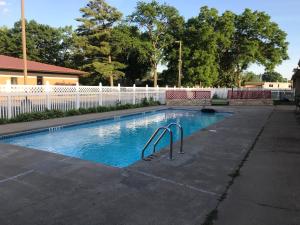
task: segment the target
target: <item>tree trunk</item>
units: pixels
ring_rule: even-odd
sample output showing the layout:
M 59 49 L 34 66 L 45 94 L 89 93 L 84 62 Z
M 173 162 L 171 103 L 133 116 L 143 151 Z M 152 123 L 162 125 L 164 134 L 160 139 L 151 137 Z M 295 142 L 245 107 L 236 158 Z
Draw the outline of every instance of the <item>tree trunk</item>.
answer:
M 236 84 L 239 89 L 241 86 L 241 70 L 238 64 L 237 69 L 236 75 L 237 81 L 236 79 L 237 83 Z
M 111 70 L 110 81 L 110 86 L 113 87 L 114 86 L 113 75 Z M 108 63 L 111 64 L 112 63 L 111 56 L 110 54 L 108 57 Z
M 154 83 L 154 87 L 158 86 L 157 85 L 158 77 L 157 70 L 157 66 L 158 65 L 154 64 L 153 69 Z
M 237 76 L 237 85 L 239 89 L 241 86 L 241 73 L 238 69 Z
M 112 74 L 110 77 L 110 86 L 113 87 L 114 86 L 114 82 Z

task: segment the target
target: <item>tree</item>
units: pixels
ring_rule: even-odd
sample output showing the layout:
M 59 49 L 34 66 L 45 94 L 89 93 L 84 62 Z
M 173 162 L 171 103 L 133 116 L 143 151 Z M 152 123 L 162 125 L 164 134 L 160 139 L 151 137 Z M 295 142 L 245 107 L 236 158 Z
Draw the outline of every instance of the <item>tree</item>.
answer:
M 260 82 L 261 80 L 261 76 L 258 75 L 252 72 L 246 72 L 242 74 L 241 81 L 242 86 L 245 85 L 246 82 Z
M 116 55 L 116 60 L 128 66 L 122 70 L 126 74 L 123 81 L 125 85 L 130 85 L 134 84 L 138 80 L 142 80 L 150 69 L 150 61 L 147 54 L 149 50 L 149 42 L 143 36 L 137 27 L 133 26 L 129 26 L 128 24 L 122 24 L 115 27 L 112 31 L 112 40 L 113 46 L 112 44 L 113 51 Z
M 184 41 L 185 45 L 189 47 L 189 49 L 184 48 L 184 62 L 185 62 L 184 66 L 185 82 L 193 84 L 198 84 L 201 86 L 214 86 L 217 80 L 218 76 L 218 70 L 219 66 L 217 62 L 218 40 L 218 34 L 215 28 L 217 26 L 218 18 L 218 11 L 215 9 L 210 9 L 207 7 L 202 7 L 198 16 L 193 18 L 189 19 L 186 25 L 186 31 L 184 36 L 186 37 Z
M 161 85 L 177 85 L 178 83 L 178 76 L 179 70 L 178 66 L 179 60 L 179 41 L 181 41 L 183 50 L 182 49 L 182 53 L 186 53 L 187 52 L 186 48 L 188 48 L 187 43 L 185 43 L 185 39 L 184 35 L 185 31 L 185 22 L 183 17 L 179 17 L 177 21 L 176 26 L 172 26 L 169 32 L 172 36 L 175 41 L 171 43 L 164 49 L 163 54 L 163 58 L 162 62 L 166 67 L 167 65 L 167 69 L 162 72 L 160 76 L 161 78 Z M 182 80 L 184 77 L 184 73 L 180 75 Z M 186 58 L 183 55 L 182 58 Z
M 72 66 L 71 59 L 72 52 L 70 50 L 73 43 L 72 40 L 72 34 L 73 32 L 71 27 L 57 28 L 51 27 L 47 25 L 40 24 L 33 20 L 26 22 L 26 27 L 27 47 L 28 59 L 40 62 L 45 63 L 62 66 Z M 0 28 L 0 54 L 4 54 L 9 56 L 18 57 L 22 57 L 21 22 L 16 22 L 13 28 L 10 29 L 6 28 Z
M 262 80 L 266 82 L 286 82 L 287 80 L 288 79 L 284 78 L 283 77 L 280 73 L 273 71 L 269 72 L 265 72 L 263 75 L 262 73 Z
M 8 35 L 9 29 L 6 27 L 0 27 L 0 54 L 6 55 L 10 55 L 9 54 L 10 51 L 8 50 L 9 46 L 12 46 L 13 42 L 12 44 Z
M 144 31 L 146 36 L 150 43 L 149 47 L 148 55 L 150 59 L 151 69 L 153 76 L 154 82 L 154 86 L 156 86 L 158 80 L 157 67 L 159 63 L 160 63 L 164 56 L 163 52 L 166 47 L 175 42 L 175 40 L 170 31 L 183 19 L 179 14 L 178 10 L 175 8 L 165 4 L 160 4 L 154 0 L 150 3 L 142 2 L 138 2 L 135 11 L 128 17 L 129 21 L 137 25 Z
M 236 82 L 236 78 L 230 60 L 227 60 L 228 55 L 227 52 L 230 52 L 232 48 L 232 40 L 234 39 L 235 31 L 236 31 L 235 22 L 237 15 L 230 11 L 225 11 L 219 18 L 216 26 L 215 31 L 218 37 L 217 45 L 218 45 L 217 55 L 216 57 L 218 66 L 218 79 L 216 83 L 217 86 L 226 87 L 231 87 L 235 86 Z
M 184 83 L 194 85 L 195 83 L 204 86 L 227 86 L 232 87 L 241 85 L 243 72 L 253 64 L 258 64 L 264 67 L 268 71 L 272 71 L 276 65 L 280 64 L 284 60 L 288 58 L 287 51 L 286 33 L 281 30 L 276 23 L 272 22 L 270 17 L 264 12 L 252 11 L 248 8 L 240 15 L 234 14 L 233 12 L 227 11 L 220 15 L 216 9 L 205 6 L 201 8 L 198 16 L 188 20 L 186 24 L 185 34 L 183 35 L 184 49 L 183 55 L 184 69 Z M 167 69 L 170 71 L 174 70 L 174 67 Z
M 226 66 L 221 70 L 228 71 L 234 74 L 238 87 L 241 83 L 241 73 L 245 70 L 252 64 L 256 63 L 265 67 L 266 70 L 273 70 L 276 65 L 280 64 L 283 60 L 288 59 L 287 50 L 288 44 L 286 41 L 286 33 L 281 30 L 276 23 L 272 22 L 270 16 L 264 12 L 252 11 L 250 9 L 246 9 L 241 15 L 236 15 L 234 20 L 235 28 L 234 32 L 232 35 L 231 43 L 228 47 L 223 49 L 220 59 Z
M 103 0 L 90 0 L 85 7 L 80 9 L 82 17 L 76 20 L 81 23 L 77 30 L 77 34 L 76 43 L 78 47 L 78 58 L 82 54 L 81 58 L 82 60 L 82 68 L 89 71 L 90 75 L 84 81 L 90 84 L 95 84 L 104 79 L 109 79 L 112 87 L 115 79 L 118 79 L 125 74 L 121 71 L 127 66 L 115 60 L 115 54 L 113 50 L 112 35 L 112 30 L 114 25 L 121 20 L 122 14 L 115 8 L 109 5 Z

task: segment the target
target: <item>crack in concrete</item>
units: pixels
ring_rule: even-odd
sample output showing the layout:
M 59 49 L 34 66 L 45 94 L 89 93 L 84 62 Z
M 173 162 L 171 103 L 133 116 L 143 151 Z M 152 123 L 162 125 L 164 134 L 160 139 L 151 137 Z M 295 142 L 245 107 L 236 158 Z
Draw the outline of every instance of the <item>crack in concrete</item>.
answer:
M 33 172 L 35 171 L 33 170 L 29 170 L 24 172 L 11 177 L 0 180 L 0 183 L 3 183 L 8 181 L 13 180 L 20 177 L 24 176 Z
M 213 192 L 198 188 L 191 185 L 186 184 L 174 181 L 175 180 L 170 180 L 170 179 L 158 176 L 144 172 L 136 170 L 128 169 L 126 169 L 127 171 L 132 172 L 138 173 L 138 174 L 146 176 L 151 178 L 160 180 L 168 183 L 175 184 L 175 185 L 187 188 L 191 190 L 215 196 L 221 196 L 220 194 Z
M 289 154 L 293 154 L 300 155 L 300 152 L 290 151 L 276 151 L 273 150 L 269 152 L 280 153 Z
M 213 210 L 208 214 L 206 219 L 202 225 L 213 225 L 216 220 L 217 220 L 218 216 L 218 209 L 221 203 L 225 200 L 229 190 L 232 185 L 233 185 L 236 178 L 239 174 L 240 171 L 244 165 L 251 153 L 254 149 L 263 132 L 264 131 L 266 126 L 270 120 L 275 110 L 274 107 L 273 109 L 268 116 L 265 122 L 258 133 L 253 142 L 248 150 L 246 154 L 240 163 L 237 167 L 235 171 L 233 171 L 233 174 L 235 174 L 229 182 L 217 205 L 214 210 Z
M 255 204 L 263 207 L 267 207 L 269 208 L 283 210 L 287 211 L 300 212 L 300 210 L 298 209 L 289 208 L 285 207 L 276 206 L 264 203 L 256 202 L 252 202 L 255 203 Z
M 262 153 L 274 153 L 287 154 L 291 154 L 300 155 L 300 152 L 285 150 L 262 150 L 260 149 L 255 152 Z

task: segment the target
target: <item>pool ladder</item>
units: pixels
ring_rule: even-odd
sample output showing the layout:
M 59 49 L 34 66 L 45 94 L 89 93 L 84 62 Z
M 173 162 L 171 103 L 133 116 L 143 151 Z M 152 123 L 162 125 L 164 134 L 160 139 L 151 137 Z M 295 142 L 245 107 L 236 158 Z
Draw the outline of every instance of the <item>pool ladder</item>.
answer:
M 182 154 L 184 154 L 183 149 L 183 130 L 182 126 L 178 123 L 171 123 L 167 126 L 163 127 L 159 127 L 153 134 L 145 145 L 142 151 L 141 157 L 142 159 L 148 161 L 150 160 L 155 156 L 153 155 L 156 151 L 156 146 L 168 131 L 170 138 L 169 149 L 170 147 L 169 155 L 169 159 L 172 160 L 173 156 L 173 133 L 171 129 L 169 129 L 173 126 L 175 126 L 179 128 L 180 132 L 180 149 L 179 153 Z M 154 144 L 152 154 L 146 158 L 145 157 L 145 152 L 148 147 L 153 140 L 158 134 L 162 129 L 163 131 L 158 138 Z

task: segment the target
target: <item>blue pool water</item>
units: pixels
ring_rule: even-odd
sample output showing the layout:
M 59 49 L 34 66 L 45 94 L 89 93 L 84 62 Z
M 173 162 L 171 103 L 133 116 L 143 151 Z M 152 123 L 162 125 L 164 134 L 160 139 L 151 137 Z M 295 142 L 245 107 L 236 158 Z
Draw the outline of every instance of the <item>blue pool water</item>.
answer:
M 197 131 L 221 120 L 230 114 L 224 113 L 207 114 L 194 110 L 169 110 L 169 109 L 128 116 L 73 126 L 65 127 L 59 130 L 53 131 L 46 130 L 41 132 L 6 138 L 2 140 L 2 142 L 56 153 L 79 158 L 117 167 L 126 167 L 141 159 L 141 151 L 146 142 L 156 129 L 162 126 L 166 126 L 172 122 L 177 122 L 181 124 L 183 128 L 185 137 Z M 162 148 L 168 146 L 169 137 L 166 135 L 156 149 L 158 150 Z M 174 140 L 179 140 L 179 129 L 173 126 Z M 145 154 L 148 155 L 152 152 L 152 146 L 151 144 Z M 173 152 L 177 154 L 177 150 Z

